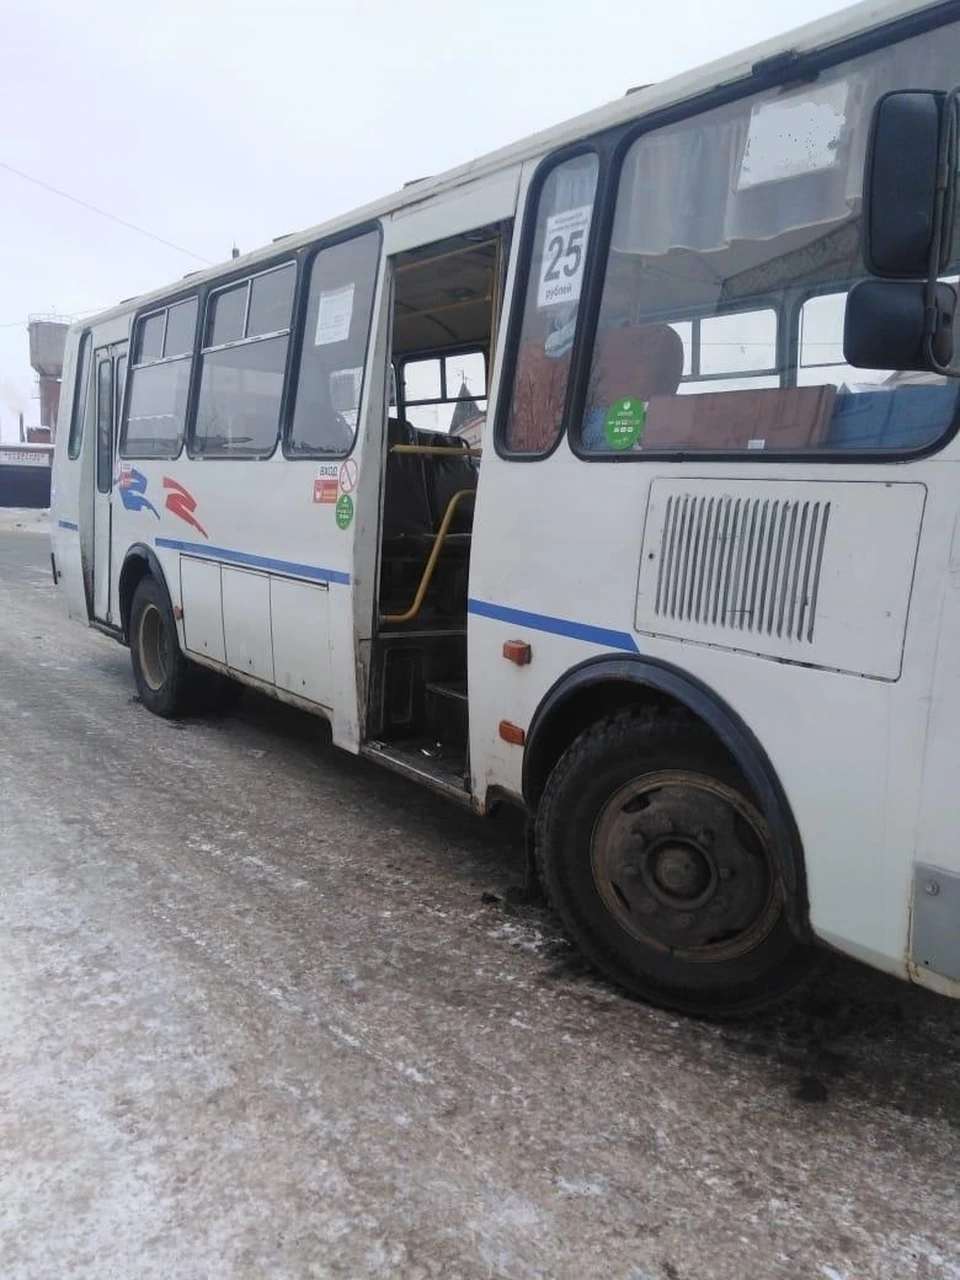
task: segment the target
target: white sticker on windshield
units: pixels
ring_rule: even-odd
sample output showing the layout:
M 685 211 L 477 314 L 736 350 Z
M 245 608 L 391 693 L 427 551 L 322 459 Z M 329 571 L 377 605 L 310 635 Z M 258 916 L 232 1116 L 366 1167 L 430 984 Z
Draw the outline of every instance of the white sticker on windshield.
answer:
M 752 110 L 747 141 L 737 183 L 737 191 L 830 169 L 838 163 L 838 148 L 846 120 L 848 86 L 845 81 L 831 85 L 813 86 L 787 99 L 770 101 L 756 105 Z
M 320 294 L 315 339 L 314 346 L 329 345 L 346 341 L 349 335 L 352 316 L 355 285 L 351 284 L 340 289 Z
M 541 261 L 537 302 L 538 309 L 577 302 L 580 296 L 586 248 L 593 206 L 586 205 L 547 218 Z

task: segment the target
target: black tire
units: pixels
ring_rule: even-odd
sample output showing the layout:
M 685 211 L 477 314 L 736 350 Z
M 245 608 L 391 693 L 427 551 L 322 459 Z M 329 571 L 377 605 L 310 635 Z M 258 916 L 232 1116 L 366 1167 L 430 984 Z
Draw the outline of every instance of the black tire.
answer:
M 131 607 L 129 634 L 133 672 L 140 700 L 151 712 L 164 718 L 178 718 L 196 707 L 198 686 L 197 669 L 182 654 L 170 603 L 165 588 L 150 575 L 143 578 L 136 587 Z
M 197 695 L 197 702 L 200 709 L 214 715 L 227 715 L 235 709 L 243 696 L 243 687 L 240 682 L 226 675 L 211 669 L 195 666 Z
M 782 888 L 767 827 L 738 768 L 705 727 L 683 712 L 622 712 L 591 727 L 574 741 L 552 771 L 539 806 L 536 825 L 537 861 L 548 898 L 575 944 L 600 971 L 631 994 L 661 1006 L 707 1017 L 744 1015 L 772 1003 L 796 988 L 811 972 L 817 953 L 795 940 L 783 913 Z

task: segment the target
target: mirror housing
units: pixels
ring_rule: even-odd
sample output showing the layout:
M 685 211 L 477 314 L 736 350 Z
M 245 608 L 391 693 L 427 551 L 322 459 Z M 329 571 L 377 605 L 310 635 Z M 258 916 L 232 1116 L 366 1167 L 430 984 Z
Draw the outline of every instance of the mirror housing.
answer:
M 847 298 L 844 329 L 844 359 L 854 367 L 886 370 L 925 371 L 947 374 L 960 372 L 954 365 L 958 355 L 955 349 L 954 322 L 957 306 L 957 292 L 950 284 L 935 284 L 931 313 L 928 317 L 928 285 L 922 281 L 901 282 L 866 280 L 858 283 L 850 291 Z
M 949 259 L 953 214 L 953 179 L 957 163 L 956 112 L 954 96 L 930 91 L 895 91 L 882 96 L 875 107 L 867 151 L 863 208 L 863 254 L 865 265 L 874 276 L 889 279 L 925 279 L 942 271 Z

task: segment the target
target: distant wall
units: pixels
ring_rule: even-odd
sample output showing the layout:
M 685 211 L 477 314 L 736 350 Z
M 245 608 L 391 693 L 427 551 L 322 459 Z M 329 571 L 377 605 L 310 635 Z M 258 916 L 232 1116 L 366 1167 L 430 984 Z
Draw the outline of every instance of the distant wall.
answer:
M 40 509 L 47 509 L 50 505 L 52 471 L 49 467 L 8 465 L 0 464 L 0 507 L 18 507 Z

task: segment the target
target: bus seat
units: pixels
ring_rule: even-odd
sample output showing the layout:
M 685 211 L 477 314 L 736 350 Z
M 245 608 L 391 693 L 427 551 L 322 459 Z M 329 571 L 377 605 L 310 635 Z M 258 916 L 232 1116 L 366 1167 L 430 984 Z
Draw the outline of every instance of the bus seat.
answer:
M 582 435 L 584 445 L 591 449 L 606 449 L 605 423 L 610 407 L 628 399 L 648 402 L 655 396 L 674 397 L 683 374 L 684 354 L 682 340 L 675 330 L 665 324 L 651 324 L 637 327 L 612 327 L 598 335 L 589 391 L 589 406 L 585 417 Z
M 650 398 L 640 443 L 642 448 L 739 450 L 752 448 L 799 449 L 820 444 L 833 415 L 837 389 L 832 385 L 810 387 L 768 388 L 701 393 L 681 396 L 656 395 Z
M 423 457 L 415 454 L 395 453 L 391 451 L 394 445 L 417 443 L 415 431 L 407 422 L 390 416 L 387 425 L 388 454 L 386 462 L 383 519 L 383 536 L 385 541 L 429 538 L 433 531 L 432 515 L 423 466 Z
M 416 431 L 414 443 L 445 450 L 444 454 L 424 455 L 422 459 L 428 502 L 430 506 L 434 531 L 439 527 L 451 498 L 456 492 L 466 489 L 476 490 L 480 474 L 474 460 L 467 452 L 464 444 L 460 439 L 441 432 Z M 456 509 L 448 535 L 448 541 L 471 535 L 473 519 L 472 505 L 461 503 Z
M 838 394 L 826 443 L 827 447 L 855 450 L 920 448 L 936 439 L 950 426 L 956 413 L 960 388 L 955 384 L 934 386 L 909 386 L 861 392 L 842 392 Z
M 464 489 L 475 489 L 478 482 L 478 470 L 460 439 L 441 433 L 418 430 L 405 421 L 390 417 L 387 426 L 388 450 L 386 468 L 384 510 L 384 540 L 391 541 L 401 539 L 422 544 L 431 541 L 439 527 L 452 494 Z M 450 547 L 470 539 L 474 511 L 465 504 L 459 504 L 446 540 Z M 400 453 L 392 452 L 393 446 L 400 444 L 427 446 L 449 451 L 449 456 Z
M 595 385 L 591 390 L 591 403 L 608 407 L 625 399 L 649 400 L 653 395 L 675 395 L 680 384 L 684 363 L 683 342 L 675 330 L 665 324 L 650 324 L 637 327 L 611 327 L 598 335 L 592 375 Z

